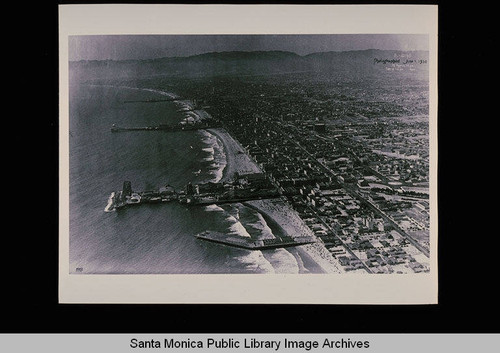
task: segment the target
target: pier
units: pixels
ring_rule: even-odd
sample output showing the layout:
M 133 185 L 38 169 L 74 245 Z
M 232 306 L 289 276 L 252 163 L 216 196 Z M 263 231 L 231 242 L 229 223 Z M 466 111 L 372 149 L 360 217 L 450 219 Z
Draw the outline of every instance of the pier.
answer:
M 214 193 L 206 195 L 187 195 L 180 198 L 179 199 L 180 202 L 185 204 L 192 205 L 207 205 L 216 203 L 218 204 L 235 203 L 239 203 L 247 201 L 255 200 L 270 199 L 276 199 L 282 196 L 278 190 L 263 190 L 265 191 L 250 193 L 252 192 L 247 192 L 245 196 L 225 196 Z
M 203 129 L 214 128 L 222 126 L 218 121 L 211 119 L 205 119 L 198 122 L 193 123 L 165 124 L 161 124 L 152 126 L 134 127 L 119 127 L 114 124 L 111 128 L 111 132 L 116 132 L 139 131 L 165 131 L 169 132 L 184 131 L 191 131 Z
M 180 98 L 168 98 L 166 99 L 155 99 L 137 100 L 126 100 L 122 102 L 124 103 L 148 103 L 167 102 L 171 102 L 183 100 Z
M 234 182 L 219 183 L 187 184 L 184 190 L 177 190 L 168 184 L 157 189 L 149 191 L 133 191 L 130 181 L 124 181 L 122 190 L 113 192 L 108 200 L 108 204 L 105 209 L 106 212 L 117 210 L 128 206 L 149 203 L 155 203 L 177 201 L 182 204 L 191 205 L 202 205 L 243 202 L 253 200 L 278 198 L 282 196 L 280 192 L 269 180 L 264 174 L 255 173 L 251 174 L 236 175 Z
M 108 204 L 105 209 L 106 212 L 117 210 L 125 207 L 130 206 L 148 203 L 157 203 L 175 201 L 179 199 L 179 193 L 169 185 L 162 186 L 156 190 L 136 192 L 132 190 L 130 181 L 124 181 L 122 190 L 114 192 L 111 194 L 108 200 Z
M 292 237 L 286 236 L 280 238 L 264 239 L 253 239 L 232 234 L 228 234 L 212 231 L 205 231 L 195 235 L 196 238 L 208 241 L 222 244 L 249 250 L 261 250 L 290 247 L 308 244 L 316 242 L 315 237 L 305 236 Z

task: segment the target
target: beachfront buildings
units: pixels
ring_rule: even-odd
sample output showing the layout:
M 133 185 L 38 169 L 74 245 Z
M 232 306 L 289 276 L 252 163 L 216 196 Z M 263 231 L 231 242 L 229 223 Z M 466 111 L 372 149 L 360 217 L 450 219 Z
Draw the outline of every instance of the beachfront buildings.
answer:
M 184 82 L 179 85 L 185 94 L 199 98 L 209 106 L 207 111 L 221 121 L 228 132 L 237 140 L 277 187 L 316 236 L 323 241 L 331 256 L 337 260 L 345 271 L 357 271 L 375 273 L 429 272 L 429 151 L 426 88 L 418 86 L 403 97 L 393 98 L 386 90 L 380 95 L 353 85 L 347 87 L 344 93 L 333 92 L 329 85 L 319 85 L 313 80 L 290 81 L 285 78 L 272 80 L 253 78 L 247 81 L 239 79 L 225 79 L 218 82 Z

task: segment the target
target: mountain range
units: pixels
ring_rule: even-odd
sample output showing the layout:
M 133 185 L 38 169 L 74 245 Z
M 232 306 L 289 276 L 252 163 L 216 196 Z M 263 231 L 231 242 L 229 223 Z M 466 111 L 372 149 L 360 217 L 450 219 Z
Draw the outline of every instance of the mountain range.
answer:
M 109 77 L 139 76 L 159 74 L 177 76 L 204 76 L 250 74 L 250 75 L 302 71 L 330 72 L 334 71 L 351 72 L 358 74 L 375 73 L 387 71 L 392 67 L 398 67 L 404 70 L 411 68 L 416 73 L 426 73 L 428 69 L 429 51 L 406 51 L 369 49 L 367 50 L 319 52 L 306 55 L 300 55 L 287 51 L 235 51 L 213 52 L 183 57 L 169 57 L 141 60 L 91 60 L 73 61 L 69 63 L 70 71 L 78 71 L 79 77 L 87 79 Z

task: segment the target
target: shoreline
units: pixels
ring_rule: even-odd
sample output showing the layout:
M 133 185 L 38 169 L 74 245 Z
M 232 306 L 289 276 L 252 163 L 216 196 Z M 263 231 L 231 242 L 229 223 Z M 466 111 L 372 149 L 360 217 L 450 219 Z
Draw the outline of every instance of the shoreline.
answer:
M 306 270 L 298 273 L 326 273 L 325 269 L 318 264 L 302 247 L 303 246 L 297 246 L 288 250 L 288 251 L 297 258 L 298 257 L 297 261 L 299 264 L 299 268 L 301 267 Z M 252 204 L 251 201 L 247 201 L 242 204 L 259 212 L 268 224 L 271 229 L 273 229 L 273 234 L 279 237 L 289 235 L 283 227 L 273 216 L 263 209 Z M 278 234 L 275 233 L 274 229 L 276 229 Z M 273 201 L 267 200 L 271 203 Z M 300 265 L 299 260 L 301 263 Z
M 247 154 L 243 147 L 223 128 L 211 128 L 206 130 L 209 133 L 217 137 L 222 143 L 226 157 L 226 164 L 221 178 L 218 182 L 227 182 L 231 180 L 236 172 L 242 174 L 263 172 Z
M 298 214 L 291 207 L 280 200 L 253 200 L 244 202 L 244 205 L 255 209 L 259 212 L 276 227 L 280 229 L 281 233 L 294 237 L 300 235 L 314 236 L 314 233 L 305 224 Z M 216 136 L 222 143 L 226 157 L 226 164 L 221 178 L 218 182 L 226 182 L 231 180 L 236 172 L 241 174 L 262 172 L 261 168 L 256 164 L 241 145 L 223 128 L 211 128 L 206 131 Z M 345 273 L 338 262 L 320 242 L 312 244 L 302 245 L 295 247 L 297 256 L 301 258 L 304 267 L 311 273 Z
M 254 200 L 246 202 L 249 206 L 257 210 L 262 214 L 268 217 L 283 230 L 284 233 L 291 237 L 303 235 L 310 236 L 314 236 L 314 233 L 305 224 L 298 214 L 287 204 L 280 200 L 274 200 L 266 199 L 264 200 Z M 304 263 L 304 267 L 309 267 L 313 269 L 312 273 L 345 273 L 340 264 L 329 252 L 319 240 L 318 242 L 294 247 L 298 252 Z

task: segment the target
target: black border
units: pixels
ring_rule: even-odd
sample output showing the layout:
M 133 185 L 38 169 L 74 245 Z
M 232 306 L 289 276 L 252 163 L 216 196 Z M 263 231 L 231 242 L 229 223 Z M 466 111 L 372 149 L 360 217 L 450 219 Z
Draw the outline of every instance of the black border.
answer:
M 477 91 L 467 76 L 484 75 L 481 69 L 486 60 L 488 50 L 494 47 L 493 31 L 483 30 L 479 36 L 471 27 L 484 26 L 489 6 L 440 1 L 382 2 L 382 4 L 439 4 L 439 61 L 438 74 L 439 94 L 438 119 L 439 301 L 437 305 L 148 305 L 108 304 L 86 305 L 58 304 L 58 104 L 58 4 L 122 3 L 149 3 L 140 1 L 42 1 L 29 8 L 31 19 L 22 21 L 31 30 L 29 35 L 18 39 L 28 51 L 20 61 L 28 70 L 39 92 L 27 102 L 21 97 L 20 108 L 31 108 L 26 128 L 29 155 L 19 156 L 22 166 L 27 168 L 21 204 L 17 232 L 5 232 L 15 243 L 4 248 L 4 256 L 10 265 L 4 269 L 10 276 L 5 279 L 2 294 L 4 309 L 11 309 L 1 322 L 1 333 L 278 333 L 296 332 L 301 333 L 488 333 L 499 332 L 498 320 L 487 320 L 498 311 L 495 288 L 496 256 L 491 237 L 496 232 L 481 222 L 486 215 L 486 209 L 472 206 L 478 202 L 481 174 L 463 154 L 474 142 L 469 135 L 476 133 L 481 137 L 484 130 L 477 131 L 474 119 L 478 114 L 489 114 L 485 104 L 467 108 L 465 99 L 474 102 L 495 98 L 481 90 Z M 373 1 L 343 2 L 324 1 L 304 2 L 286 1 L 258 2 L 210 2 L 206 3 L 290 4 L 381 4 Z M 472 251 L 475 243 L 491 252 L 478 252 L 478 259 L 474 266 L 460 266 L 460 257 Z M 43 202 L 27 203 L 25 198 L 43 197 Z M 180 2 L 173 3 L 204 3 L 194 1 Z

